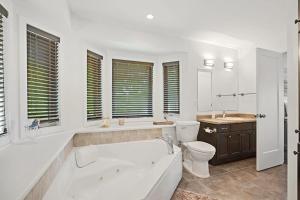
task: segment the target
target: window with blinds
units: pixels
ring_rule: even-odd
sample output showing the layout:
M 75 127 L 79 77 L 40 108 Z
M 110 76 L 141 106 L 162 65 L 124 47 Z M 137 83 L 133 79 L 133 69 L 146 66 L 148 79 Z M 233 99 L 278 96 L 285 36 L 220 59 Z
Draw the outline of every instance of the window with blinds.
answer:
M 102 94 L 101 73 L 101 69 L 103 57 L 93 52 L 88 50 L 87 53 L 87 120 L 97 120 L 102 118 Z
M 153 117 L 152 102 L 152 96 L 153 74 L 153 63 L 140 62 L 134 61 L 121 60 L 113 59 L 112 62 L 112 118 L 128 118 L 149 117 Z
M 8 13 L 6 9 L 0 4 L 0 135 L 3 135 L 7 133 L 6 121 L 5 112 L 5 97 L 4 78 L 5 67 L 4 64 L 4 19 L 8 17 Z
M 59 45 L 60 39 L 53 35 L 32 26 L 27 25 L 27 111 L 28 119 L 35 119 L 40 120 L 41 127 L 55 126 L 59 124 L 59 107 L 58 84 L 58 55 Z
M 179 61 L 175 61 L 177 62 L 171 62 L 163 63 L 163 69 L 164 89 L 164 113 L 170 113 L 179 114 L 180 112 L 180 91 L 179 70 Z

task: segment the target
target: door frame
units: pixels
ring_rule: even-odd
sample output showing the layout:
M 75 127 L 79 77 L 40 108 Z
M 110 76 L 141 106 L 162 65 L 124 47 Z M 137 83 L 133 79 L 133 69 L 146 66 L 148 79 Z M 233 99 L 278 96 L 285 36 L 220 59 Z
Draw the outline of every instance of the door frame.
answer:
M 298 1 L 292 0 L 288 0 L 287 4 L 288 8 L 287 26 L 287 57 L 288 79 L 288 138 L 288 174 L 287 181 L 288 179 L 287 190 L 288 200 L 297 200 L 297 193 L 298 171 L 297 173 L 298 165 L 298 161 L 297 156 L 293 155 L 293 151 L 297 150 L 297 145 L 299 136 L 293 131 L 299 128 L 299 91 L 299 74 L 300 70 L 298 68 L 298 27 L 295 23 L 295 21 L 298 17 Z
M 284 163 L 284 84 L 283 57 L 283 53 L 281 53 L 269 50 L 258 48 L 256 50 L 257 66 L 256 73 L 257 81 L 256 88 L 257 93 L 256 97 L 257 97 L 256 103 L 257 111 L 258 114 L 265 114 L 258 108 L 260 108 L 259 103 L 260 94 L 258 94 L 258 87 L 260 87 L 258 77 L 263 76 L 267 76 L 266 74 L 262 75 L 259 70 L 259 55 L 263 55 L 276 58 L 281 55 L 281 57 L 279 57 L 280 63 L 277 70 L 277 103 L 278 113 L 277 120 L 278 140 L 280 142 L 278 145 L 280 156 L 281 157 L 274 166 L 269 166 L 268 164 L 264 163 L 260 163 L 261 160 L 259 158 L 263 156 L 262 143 L 259 139 L 260 134 L 258 130 L 259 126 L 258 122 L 257 125 L 257 132 L 256 130 L 257 143 L 256 170 L 259 171 L 276 166 L 281 165 Z M 259 119 L 258 117 L 258 120 L 265 120 L 263 119 Z

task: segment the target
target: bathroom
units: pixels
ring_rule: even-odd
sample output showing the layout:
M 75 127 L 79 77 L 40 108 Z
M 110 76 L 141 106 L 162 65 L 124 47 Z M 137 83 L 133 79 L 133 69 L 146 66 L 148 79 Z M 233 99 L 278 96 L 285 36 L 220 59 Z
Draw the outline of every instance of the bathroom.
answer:
M 204 0 L 187 2 L 178 1 L 96 0 L 0 0 L 1 28 L 2 54 L 0 66 L 2 103 L 0 109 L 2 120 L 0 139 L 0 200 L 107 199 L 187 200 L 200 199 L 216 200 L 239 199 L 297 199 L 296 158 L 294 154 L 297 138 L 292 132 L 297 129 L 295 112 L 296 75 L 294 59 L 295 49 L 290 47 L 294 41 L 285 39 L 288 32 L 294 40 L 293 27 L 286 28 L 287 21 L 296 18 L 286 10 L 296 7 L 291 3 L 279 0 L 269 8 L 268 3 L 256 0 L 251 3 L 245 0 L 222 2 Z M 288 135 L 284 140 L 284 103 L 288 101 Z M 284 65 L 288 68 L 288 97 L 284 97 Z M 284 144 L 287 140 L 295 142 L 289 142 L 284 156 Z

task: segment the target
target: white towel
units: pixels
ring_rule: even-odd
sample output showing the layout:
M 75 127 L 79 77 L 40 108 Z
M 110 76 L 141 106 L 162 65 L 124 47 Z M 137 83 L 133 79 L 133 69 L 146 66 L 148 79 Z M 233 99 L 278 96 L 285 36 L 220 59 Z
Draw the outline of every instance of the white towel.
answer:
M 75 159 L 78 167 L 81 168 L 86 166 L 96 161 L 97 159 L 97 149 L 95 145 L 88 145 L 90 146 L 86 146 L 78 148 L 75 153 Z

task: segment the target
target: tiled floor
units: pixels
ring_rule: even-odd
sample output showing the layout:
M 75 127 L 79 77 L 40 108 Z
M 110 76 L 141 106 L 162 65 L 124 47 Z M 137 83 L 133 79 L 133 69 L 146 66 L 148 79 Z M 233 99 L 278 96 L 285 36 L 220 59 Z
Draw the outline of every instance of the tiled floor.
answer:
M 211 177 L 206 179 L 198 178 L 184 170 L 182 179 L 178 187 L 182 189 L 205 195 L 220 200 L 286 200 L 287 169 L 286 165 L 275 167 L 258 173 L 255 169 L 255 159 L 253 158 L 217 166 L 210 166 Z

